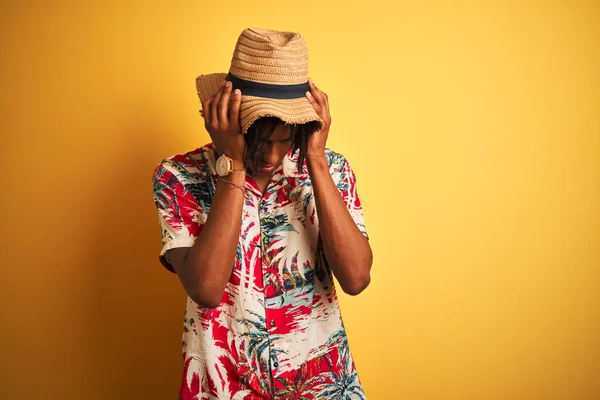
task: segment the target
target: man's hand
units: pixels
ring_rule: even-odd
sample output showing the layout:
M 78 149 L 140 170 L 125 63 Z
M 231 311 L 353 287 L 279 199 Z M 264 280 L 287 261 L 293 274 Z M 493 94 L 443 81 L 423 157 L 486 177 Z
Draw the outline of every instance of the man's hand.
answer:
M 356 295 L 363 291 L 370 283 L 370 272 L 373 256 L 368 240 L 363 235 L 354 221 L 330 173 L 328 163 L 325 157 L 325 148 L 331 122 L 328 100 L 328 96 L 309 81 L 311 91 L 306 93 L 307 98 L 324 122 L 322 129 L 311 136 L 309 140 L 307 158 L 307 165 L 312 184 L 319 223 L 319 234 L 321 238 L 325 255 L 332 271 L 345 293 L 352 295 Z
M 243 162 L 245 158 L 246 145 L 244 136 L 241 133 L 239 114 L 241 99 L 241 93 L 238 88 L 232 94 L 232 82 L 224 81 L 216 94 L 202 102 L 202 109 L 201 114 L 205 121 L 205 127 L 209 134 L 213 142 L 218 153 L 226 155 L 234 160 Z
M 317 113 L 324 122 L 322 129 L 314 133 L 309 140 L 307 154 L 307 159 L 324 157 L 326 144 L 331 123 L 331 117 L 329 107 L 327 94 L 325 93 L 315 86 L 311 79 L 309 83 L 311 90 L 306 92 L 306 96 L 309 101 Z

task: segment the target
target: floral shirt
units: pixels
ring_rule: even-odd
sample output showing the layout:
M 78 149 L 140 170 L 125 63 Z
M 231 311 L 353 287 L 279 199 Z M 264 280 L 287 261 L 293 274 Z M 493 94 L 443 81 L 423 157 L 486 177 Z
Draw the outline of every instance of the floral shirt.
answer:
M 239 242 L 231 276 L 226 286 L 219 306 L 215 308 L 202 307 L 188 297 L 184 320 L 183 347 L 184 372 L 179 399 L 365 399 L 364 394 L 350 350 L 337 298 L 332 272 L 327 262 L 319 236 L 319 224 L 311 181 L 305 162 L 301 171 L 297 167 L 298 153 L 289 152 L 274 172 L 264 195 L 251 177 L 247 176 Z M 194 151 L 163 160 L 154 172 L 154 195 L 163 242 L 160 260 L 167 269 L 174 272 L 164 253 L 172 248 L 193 246 L 208 217 L 217 182 L 213 144 L 209 144 Z M 355 176 L 347 160 L 339 154 L 327 149 L 326 156 L 332 177 L 353 219 L 363 234 L 367 237 L 362 210 L 355 186 Z

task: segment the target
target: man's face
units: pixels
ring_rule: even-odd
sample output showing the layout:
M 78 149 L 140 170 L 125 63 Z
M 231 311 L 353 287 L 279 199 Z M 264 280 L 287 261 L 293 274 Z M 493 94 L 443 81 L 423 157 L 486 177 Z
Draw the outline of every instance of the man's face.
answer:
M 262 156 L 261 164 L 258 168 L 256 174 L 258 176 L 271 176 L 272 172 L 281 164 L 284 158 L 291 149 L 292 145 L 291 138 L 291 125 L 279 124 L 275 128 L 270 140 L 265 145 Z

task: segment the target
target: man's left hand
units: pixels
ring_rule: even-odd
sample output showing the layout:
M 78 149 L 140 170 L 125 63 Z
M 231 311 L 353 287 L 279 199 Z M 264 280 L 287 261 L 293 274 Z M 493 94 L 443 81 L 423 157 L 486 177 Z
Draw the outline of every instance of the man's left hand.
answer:
M 322 129 L 312 134 L 309 140 L 307 154 L 307 159 L 319 157 L 323 157 L 325 153 L 326 142 L 328 137 L 329 130 L 331 123 L 331 117 L 329 107 L 327 94 L 315 86 L 311 79 L 309 81 L 310 91 L 305 94 L 307 98 L 321 119 L 324 121 Z

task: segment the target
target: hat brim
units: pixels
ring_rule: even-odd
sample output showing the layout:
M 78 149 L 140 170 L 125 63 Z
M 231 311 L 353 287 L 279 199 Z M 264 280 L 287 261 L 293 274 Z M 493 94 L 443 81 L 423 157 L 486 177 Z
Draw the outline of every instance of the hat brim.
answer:
M 316 123 L 318 129 L 322 129 L 323 120 L 319 117 L 314 108 L 306 97 L 291 99 L 274 99 L 252 96 L 247 96 L 242 92 L 240 111 L 240 122 L 242 133 L 246 134 L 251 125 L 258 119 L 262 117 L 276 117 L 288 124 L 297 124 Z M 196 78 L 196 84 L 197 92 L 201 102 L 213 96 L 220 89 L 220 83 L 224 81 L 227 73 L 214 73 L 212 74 L 202 75 Z

